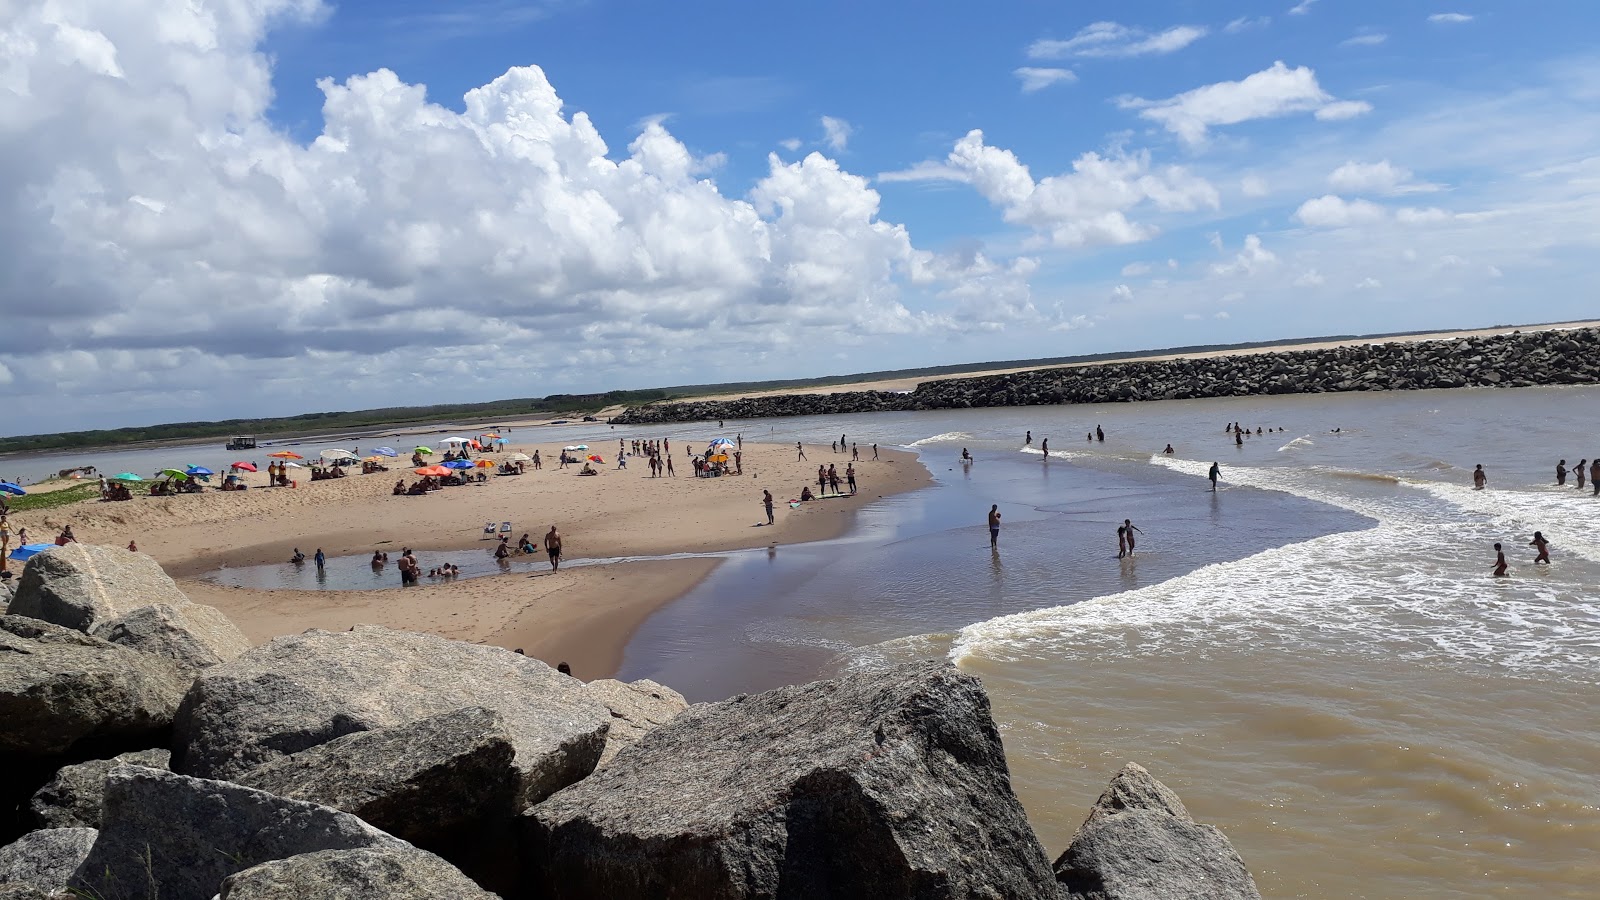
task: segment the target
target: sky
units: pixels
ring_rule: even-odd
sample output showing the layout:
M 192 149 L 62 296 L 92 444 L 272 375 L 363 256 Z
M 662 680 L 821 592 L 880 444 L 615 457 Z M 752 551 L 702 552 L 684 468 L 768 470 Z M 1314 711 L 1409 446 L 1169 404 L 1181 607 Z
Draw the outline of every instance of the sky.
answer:
M 1321 335 L 1517 324 L 1593 317 L 1600 253 L 1600 6 L 1591 1 L 1387 0 L 926 3 L 624 3 L 611 0 L 0 0 L 0 433 L 12 434 L 769 378 Z

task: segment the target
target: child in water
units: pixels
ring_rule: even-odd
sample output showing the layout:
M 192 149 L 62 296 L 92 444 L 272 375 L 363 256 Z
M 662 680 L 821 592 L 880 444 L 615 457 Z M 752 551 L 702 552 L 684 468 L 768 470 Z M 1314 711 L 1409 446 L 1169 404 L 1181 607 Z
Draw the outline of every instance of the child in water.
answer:
M 1500 543 L 1495 543 L 1494 548 L 1497 555 L 1495 567 L 1492 573 L 1494 577 L 1508 577 L 1508 565 Z

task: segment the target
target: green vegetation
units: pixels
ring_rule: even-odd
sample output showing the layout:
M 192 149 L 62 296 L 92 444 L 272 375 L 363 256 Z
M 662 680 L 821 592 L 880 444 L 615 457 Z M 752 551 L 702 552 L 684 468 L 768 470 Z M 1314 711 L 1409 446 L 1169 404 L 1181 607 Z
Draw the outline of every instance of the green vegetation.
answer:
M 13 513 L 57 508 L 99 497 L 99 485 L 97 479 L 88 479 L 83 482 L 68 488 L 42 493 L 32 493 L 22 496 L 6 496 L 6 502 Z

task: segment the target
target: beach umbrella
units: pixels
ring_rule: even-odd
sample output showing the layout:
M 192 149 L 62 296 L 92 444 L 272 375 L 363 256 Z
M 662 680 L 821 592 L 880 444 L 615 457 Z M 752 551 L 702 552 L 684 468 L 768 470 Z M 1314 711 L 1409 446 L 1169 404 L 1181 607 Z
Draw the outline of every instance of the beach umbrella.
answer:
M 495 436 L 493 439 L 493 443 L 503 445 L 510 443 L 508 439 L 501 437 Z
M 590 461 L 600 463 L 604 462 L 603 458 L 597 454 L 591 454 L 586 458 Z
M 158 474 L 176 480 L 182 481 L 188 479 L 188 473 L 172 468 L 168 468 L 160 471 Z
M 498 439 L 502 436 L 500 434 L 492 432 L 486 432 L 481 437 L 493 439 Z
M 511 461 L 531 461 L 531 457 L 525 454 L 519 452 L 510 455 L 506 458 Z
M 414 453 L 425 455 L 431 455 L 435 452 L 431 448 L 424 446 L 418 446 L 414 448 Z
M 711 441 L 708 446 L 712 448 L 720 446 L 734 446 L 734 441 L 724 438 L 719 438 Z
M 364 462 L 375 463 L 381 463 L 385 459 L 384 457 L 373 455 L 375 456 L 370 456 L 363 459 Z
M 321 451 L 319 454 L 320 458 L 331 461 L 346 458 L 355 459 L 359 458 L 354 453 L 348 450 L 340 449 L 335 448 Z
M 398 455 L 397 451 L 392 448 L 384 447 L 376 447 L 372 452 L 377 455 L 387 457 L 397 457 Z
M 415 474 L 426 476 L 436 476 L 441 477 L 451 474 L 451 470 L 441 466 L 436 465 L 418 468 L 414 470 Z
M 303 456 L 292 451 L 285 450 L 278 451 L 268 454 L 269 458 L 274 458 L 290 460 L 294 460 L 303 459 Z
M 130 472 L 124 472 L 113 476 L 113 480 L 132 482 L 137 482 L 145 480 L 141 476 Z
M 258 470 L 254 464 L 249 462 L 240 461 L 231 464 L 230 468 L 237 470 L 241 470 L 251 472 L 257 472 Z
M 442 444 L 448 444 L 452 445 L 461 444 L 466 444 L 471 443 L 470 439 L 464 437 L 454 436 L 450 436 L 437 441 Z
M 495 463 L 489 460 L 483 459 L 479 459 L 475 465 L 479 468 L 490 468 L 495 466 Z
M 185 473 L 190 476 L 206 477 L 215 473 L 204 467 L 190 464 Z
M 48 543 L 34 543 L 20 546 L 11 552 L 10 558 L 14 560 L 23 561 L 51 549 L 56 545 Z
M 0 493 L 6 493 L 16 495 L 26 495 L 27 492 L 21 487 L 15 483 L 0 481 Z
M 444 468 L 456 470 L 472 468 L 473 464 L 466 460 L 457 459 L 448 461 L 442 464 Z
M 284 465 L 287 467 L 300 468 L 305 467 L 299 463 L 293 462 L 289 462 Z

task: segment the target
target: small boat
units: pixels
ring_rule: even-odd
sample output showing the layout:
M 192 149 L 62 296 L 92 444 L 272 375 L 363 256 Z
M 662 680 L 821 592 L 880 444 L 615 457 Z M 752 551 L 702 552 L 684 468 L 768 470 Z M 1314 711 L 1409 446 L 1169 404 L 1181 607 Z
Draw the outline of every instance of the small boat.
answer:
M 240 435 L 232 437 L 224 448 L 230 451 L 256 449 L 258 445 L 256 439 L 253 435 Z

